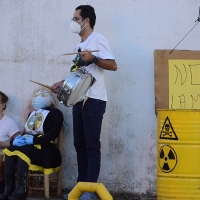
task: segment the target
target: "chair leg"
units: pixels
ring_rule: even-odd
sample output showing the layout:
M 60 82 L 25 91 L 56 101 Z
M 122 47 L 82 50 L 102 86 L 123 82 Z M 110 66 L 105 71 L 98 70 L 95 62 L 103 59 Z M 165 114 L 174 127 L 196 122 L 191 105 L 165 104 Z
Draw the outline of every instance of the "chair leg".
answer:
M 62 195 L 61 192 L 62 176 L 62 168 L 60 167 L 59 171 L 57 173 L 58 178 L 57 187 L 57 196 L 61 196 Z
M 44 175 L 44 186 L 45 198 L 48 199 L 49 199 L 49 175 L 45 174 Z

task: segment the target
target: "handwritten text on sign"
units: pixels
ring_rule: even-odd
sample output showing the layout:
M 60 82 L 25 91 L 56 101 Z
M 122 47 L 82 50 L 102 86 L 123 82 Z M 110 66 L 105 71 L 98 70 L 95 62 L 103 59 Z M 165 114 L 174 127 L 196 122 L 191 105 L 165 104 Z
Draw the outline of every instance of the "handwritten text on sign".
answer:
M 169 108 L 176 109 L 200 109 L 200 60 L 168 60 L 169 70 Z

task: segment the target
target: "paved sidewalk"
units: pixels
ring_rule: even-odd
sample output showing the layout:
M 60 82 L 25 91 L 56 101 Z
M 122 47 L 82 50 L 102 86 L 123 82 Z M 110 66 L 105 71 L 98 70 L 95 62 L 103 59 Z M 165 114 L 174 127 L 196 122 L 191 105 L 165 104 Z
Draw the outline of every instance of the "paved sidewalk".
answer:
M 27 200 L 45 200 L 45 198 L 43 197 L 28 197 Z M 61 199 L 65 200 L 61 197 L 50 197 L 51 200 L 63 200 Z
M 27 200 L 45 200 L 45 198 L 43 197 L 28 197 Z M 50 197 L 51 200 L 60 200 L 64 198 L 61 197 Z
M 118 198 L 113 198 L 113 200 L 156 200 L 156 198 L 149 197 L 148 199 L 148 197 L 142 198 L 143 197 L 139 198 L 135 197 L 126 198 L 116 197 Z M 40 197 L 34 198 L 30 197 L 26 199 L 29 200 L 47 200 L 43 197 L 44 198 Z M 51 197 L 50 200 L 63 200 L 61 199 L 65 200 L 63 198 L 53 197 Z
M 113 196 L 113 200 L 156 200 L 156 197 L 140 196 L 142 197 L 136 196 L 138 197 L 122 196 L 116 196 L 118 197 Z M 28 197 L 27 200 L 45 200 L 45 198 L 43 197 Z M 65 200 L 61 197 L 50 197 L 50 200 L 63 200 L 61 199 Z
M 113 198 L 113 200 L 156 200 L 156 198 L 154 195 L 153 197 L 150 195 L 146 195 L 148 194 L 144 195 L 145 194 L 141 195 L 136 195 L 124 193 L 121 193 L 117 194 L 111 194 Z M 60 197 L 55 196 L 55 193 L 53 194 L 54 193 L 50 194 L 50 200 L 64 200 L 64 198 L 62 196 Z M 43 197 L 41 197 L 37 196 L 39 197 L 33 196 L 35 197 L 28 197 L 27 200 L 47 200 Z M 61 192 L 64 194 L 66 194 L 70 193 L 70 190 L 65 190 Z M 101 200 L 100 198 L 97 200 Z

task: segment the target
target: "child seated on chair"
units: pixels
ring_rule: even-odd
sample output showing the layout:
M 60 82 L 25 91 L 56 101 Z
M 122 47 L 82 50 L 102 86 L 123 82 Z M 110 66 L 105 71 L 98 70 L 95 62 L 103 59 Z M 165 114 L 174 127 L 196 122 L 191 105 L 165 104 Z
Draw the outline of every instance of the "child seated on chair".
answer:
M 5 184 L 4 181 L 4 169 L 3 158 L 2 149 L 3 149 L 10 146 L 10 140 L 15 138 L 16 136 L 20 134 L 20 132 L 19 128 L 15 122 L 9 117 L 4 114 L 4 112 L 6 108 L 6 104 L 8 100 L 8 98 L 5 93 L 4 93 L 0 91 L 0 193 L 1 195 L 4 191 Z
M 61 111 L 56 107 L 56 102 L 53 95 L 49 89 L 40 88 L 33 92 L 31 100 L 32 105 L 34 109 L 33 110 L 26 121 L 25 128 L 25 132 L 21 135 L 17 136 L 15 139 L 10 142 L 10 147 L 3 150 L 5 157 L 4 163 L 5 173 L 5 188 L 4 193 L 0 195 L 0 199 L 19 200 L 25 200 L 27 196 L 28 185 L 27 182 L 28 174 L 28 170 L 37 171 L 41 171 L 45 174 L 50 174 L 59 170 L 62 160 L 60 152 L 56 146 L 55 147 L 54 141 L 58 136 L 62 127 L 63 121 L 63 115 Z M 17 185 L 15 189 L 15 166 L 17 166 Z

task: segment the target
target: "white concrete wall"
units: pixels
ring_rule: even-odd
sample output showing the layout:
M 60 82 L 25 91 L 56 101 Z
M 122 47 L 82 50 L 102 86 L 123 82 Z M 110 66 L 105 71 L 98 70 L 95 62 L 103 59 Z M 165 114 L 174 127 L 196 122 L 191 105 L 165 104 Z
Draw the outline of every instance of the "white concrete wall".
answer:
M 198 15 L 200 0 L 131 0 L 86 0 L 67 0 L 0 0 L 0 90 L 4 91 L 10 98 L 6 114 L 12 117 L 21 126 L 23 113 L 30 94 L 38 86 L 28 81 L 32 79 L 50 85 L 57 81 L 64 79 L 69 75 L 71 56 L 61 56 L 61 54 L 73 51 L 73 46 L 80 40 L 78 35 L 70 33 L 69 28 L 70 20 L 76 7 L 81 4 L 91 4 L 96 10 L 97 18 L 95 30 L 103 34 L 109 41 L 118 66 L 118 72 L 106 71 L 106 82 L 109 100 L 107 104 L 107 110 L 104 118 L 101 137 L 102 145 L 102 166 L 99 181 L 104 183 L 108 190 L 115 192 L 144 194 L 156 194 L 156 138 L 157 134 L 156 125 L 157 119 L 154 113 L 154 49 L 173 49 L 176 45 L 194 25 Z M 73 146 L 71 108 L 61 106 L 62 111 L 64 112 L 68 127 L 64 134 L 63 141 L 63 188 L 72 188 L 76 183 L 77 167 L 75 150 Z M 177 49 L 199 50 L 200 42 L 200 25 L 197 25 L 180 44 Z

